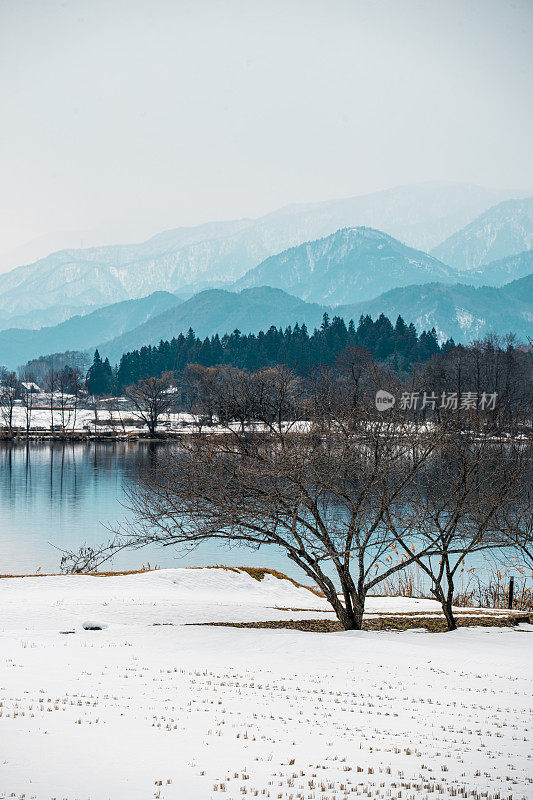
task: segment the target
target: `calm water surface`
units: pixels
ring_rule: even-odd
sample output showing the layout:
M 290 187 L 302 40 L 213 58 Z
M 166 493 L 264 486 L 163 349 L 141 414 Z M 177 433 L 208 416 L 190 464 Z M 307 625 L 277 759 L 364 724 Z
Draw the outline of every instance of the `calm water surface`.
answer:
M 97 545 L 107 542 L 111 536 L 109 529 L 132 517 L 126 506 L 125 488 L 138 468 L 152 459 L 156 448 L 165 448 L 173 445 L 143 442 L 85 443 L 56 443 L 49 444 L 0 444 L 0 574 L 22 574 L 59 571 L 62 550 L 75 551 L 82 545 Z M 136 569 L 147 563 L 168 567 L 224 564 L 236 566 L 264 566 L 277 569 L 306 583 L 306 577 L 275 547 L 264 547 L 259 551 L 241 546 L 230 549 L 218 543 L 206 543 L 191 553 L 184 553 L 176 548 L 152 546 L 120 553 L 105 566 L 110 569 Z M 474 563 L 480 574 L 493 568 L 478 555 Z
M 61 555 L 58 549 L 76 550 L 83 544 L 96 545 L 107 541 L 111 535 L 105 526 L 115 526 L 131 517 L 126 507 L 124 489 L 138 467 L 153 457 L 153 448 L 169 446 L 138 442 L 130 443 L 58 443 L 49 444 L 12 445 L 0 443 L 0 574 L 14 574 L 59 571 Z M 153 546 L 117 555 L 108 568 L 123 569 L 137 568 L 148 562 L 166 567 L 218 564 L 268 566 L 297 577 L 298 570 L 272 548 L 265 548 L 260 552 L 245 548 L 230 549 L 216 544 L 208 544 L 185 556 L 174 548 Z

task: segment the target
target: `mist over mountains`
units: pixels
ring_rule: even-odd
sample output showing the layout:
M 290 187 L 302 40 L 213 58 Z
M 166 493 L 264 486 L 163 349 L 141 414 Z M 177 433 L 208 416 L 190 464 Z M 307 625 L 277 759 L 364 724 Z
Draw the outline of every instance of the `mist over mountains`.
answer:
M 265 286 L 246 289 L 239 292 L 218 289 L 204 290 L 184 302 L 171 293 L 159 292 L 142 299 L 113 304 L 82 317 L 76 317 L 62 324 L 37 331 L 0 331 L 0 352 L 9 367 L 14 368 L 39 355 L 62 351 L 67 341 L 69 348 L 92 352 L 96 348 L 113 363 L 117 363 L 123 353 L 170 339 L 191 328 L 201 337 L 238 330 L 244 333 L 266 330 L 272 325 L 284 328 L 295 323 L 306 324 L 311 330 L 320 324 L 324 312 L 357 321 L 361 315 L 369 314 L 375 319 L 381 312 L 394 321 L 399 314 L 416 326 L 419 331 L 435 328 L 440 342 L 452 336 L 456 342 L 467 342 L 493 332 L 502 334 L 513 330 L 522 341 L 530 335 L 533 323 L 533 274 L 509 283 L 502 287 L 475 287 L 462 284 L 431 283 L 397 288 L 366 301 L 338 306 L 306 302 L 281 290 Z
M 119 302 L 104 307 L 82 316 L 77 315 L 59 324 L 42 328 L 38 330 L 10 328 L 0 332 L 0 361 L 13 368 L 41 355 L 64 351 L 66 349 L 84 351 L 103 341 L 114 338 L 126 331 L 134 329 L 173 306 L 183 302 L 182 298 L 167 292 L 156 292 L 144 298 Z
M 334 305 L 368 299 L 394 287 L 440 280 L 450 282 L 457 279 L 459 273 L 423 252 L 407 247 L 394 238 L 371 228 L 359 227 L 342 229 L 326 238 L 306 243 L 271 257 L 249 272 L 235 284 L 236 288 L 244 288 L 261 285 L 269 285 L 295 294 L 309 301 L 330 303 Z
M 463 343 L 492 331 L 503 333 L 513 329 L 523 340 L 532 333 L 533 313 L 531 275 L 533 268 L 533 198 L 501 201 L 501 194 L 467 185 L 423 184 L 342 200 L 306 205 L 289 206 L 257 220 L 237 220 L 169 230 L 138 244 L 61 251 L 0 276 L 0 362 L 12 368 L 41 355 L 65 350 L 98 348 L 116 362 L 123 352 L 178 335 L 192 326 L 200 337 L 240 329 L 243 333 L 303 322 L 312 327 L 319 323 L 324 310 L 356 319 L 362 314 L 385 314 L 394 320 L 398 314 L 421 329 L 435 327 L 441 339 L 451 336 Z
M 459 269 L 469 270 L 531 249 L 533 245 L 533 197 L 503 202 L 489 209 L 464 228 L 455 233 L 431 251 L 434 256 Z
M 483 285 L 500 286 L 512 280 L 521 278 L 533 273 L 533 250 L 528 250 L 523 252 L 500 259 L 470 270 L 466 273 L 463 272 L 464 279 L 477 285 Z
M 482 212 L 505 197 L 505 193 L 491 191 L 468 184 L 429 183 L 392 189 L 358 197 L 310 204 L 291 205 L 255 220 L 247 219 L 169 230 L 138 244 L 61 250 L 33 263 L 0 275 L 0 312 L 7 316 L 64 305 L 77 306 L 81 312 L 84 306 L 94 306 L 145 296 L 155 291 L 194 292 L 209 285 L 233 282 L 269 257 L 291 247 L 327 236 L 342 228 L 366 226 L 382 231 L 411 247 L 427 250 L 470 222 Z

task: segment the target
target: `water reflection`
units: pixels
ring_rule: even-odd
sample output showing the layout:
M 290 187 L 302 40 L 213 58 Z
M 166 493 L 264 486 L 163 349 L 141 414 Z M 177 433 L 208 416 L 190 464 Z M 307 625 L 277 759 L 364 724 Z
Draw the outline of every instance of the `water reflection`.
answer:
M 107 528 L 127 520 L 130 515 L 125 505 L 125 487 L 138 468 L 151 462 L 157 449 L 170 445 L 150 442 L 70 443 L 0 444 L 0 574 L 31 573 L 40 568 L 42 572 L 58 572 L 61 555 L 58 549 L 74 550 L 83 544 L 98 544 L 110 538 Z M 172 548 L 151 547 L 118 555 L 110 567 L 117 569 L 137 568 L 148 561 L 164 566 L 199 565 L 222 563 L 233 565 L 245 564 L 270 566 L 296 576 L 297 572 L 283 556 L 270 548 L 258 553 L 249 549 L 235 548 L 229 551 L 217 544 L 208 544 L 185 556 Z

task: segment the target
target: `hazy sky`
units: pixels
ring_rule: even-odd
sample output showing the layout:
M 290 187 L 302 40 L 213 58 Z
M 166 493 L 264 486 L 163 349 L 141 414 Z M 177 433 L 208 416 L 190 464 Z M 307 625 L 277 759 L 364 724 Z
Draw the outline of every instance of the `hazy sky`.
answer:
M 160 229 L 210 220 L 259 215 L 287 203 L 350 196 L 400 184 L 432 180 L 468 181 L 496 188 L 533 188 L 532 146 L 533 138 L 533 0 L 273 0 L 0 0 L 0 253 L 48 233 L 84 230 L 83 242 L 140 239 Z M 53 248 L 72 244 L 67 233 L 53 236 Z

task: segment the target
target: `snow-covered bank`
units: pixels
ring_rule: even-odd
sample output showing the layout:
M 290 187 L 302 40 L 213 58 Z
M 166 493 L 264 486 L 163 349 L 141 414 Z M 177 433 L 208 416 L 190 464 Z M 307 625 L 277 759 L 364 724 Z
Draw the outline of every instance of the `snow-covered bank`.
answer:
M 30 427 L 31 433 L 49 435 L 53 426 L 57 433 L 61 433 L 62 425 L 66 432 L 71 434 L 88 432 L 93 434 L 114 433 L 118 436 L 142 431 L 147 432 L 147 427 L 138 419 L 134 418 L 132 412 L 117 412 L 104 407 L 99 409 L 96 416 L 94 410 L 87 408 L 68 409 L 62 416 L 60 408 L 54 408 L 53 414 L 48 407 L 34 407 L 31 412 Z M 162 433 L 168 432 L 185 433 L 189 432 L 196 427 L 196 419 L 193 415 L 186 413 L 169 413 L 161 416 L 158 430 Z M 26 409 L 18 404 L 13 410 L 13 427 L 24 435 L 27 426 Z
M 533 797 L 529 738 L 533 649 L 529 626 L 512 629 L 466 629 L 442 635 L 421 632 L 314 634 L 296 632 L 184 626 L 191 622 L 324 617 L 325 602 L 307 590 L 267 574 L 260 582 L 246 573 L 219 569 L 178 569 L 115 577 L 49 577 L 0 580 L 0 797 L 121 799 L 253 797 L 328 800 L 360 796 L 409 798 L 469 796 Z M 371 598 L 371 611 L 432 611 L 435 603 L 399 598 Z M 106 627 L 102 630 L 83 630 L 86 620 Z M 307 609 L 287 612 L 279 608 Z
M 12 426 L 16 433 L 25 437 L 28 426 L 31 435 L 37 436 L 50 437 L 53 430 L 57 436 L 80 434 L 103 435 L 112 434 L 118 438 L 141 433 L 147 434 L 148 429 L 145 423 L 135 412 L 124 410 L 119 412 L 102 406 L 96 413 L 90 408 L 67 409 L 63 414 L 59 408 L 55 407 L 52 413 L 48 407 L 40 406 L 32 408 L 29 427 L 27 423 L 26 409 L 21 405 L 16 405 L 13 410 Z M 158 434 L 188 434 L 201 430 L 216 434 L 226 433 L 229 428 L 238 428 L 241 423 L 233 422 L 227 426 L 214 424 L 206 426 L 204 421 L 199 425 L 199 416 L 184 412 L 171 412 L 160 415 L 157 427 Z M 291 429 L 302 431 L 308 429 L 309 423 L 304 421 L 298 422 L 282 423 L 283 427 L 290 425 Z M 256 423 L 249 427 L 260 431 L 266 428 L 260 423 Z

